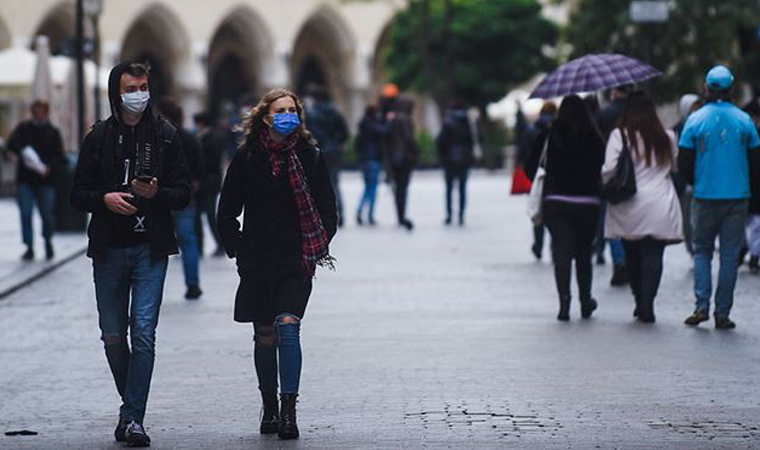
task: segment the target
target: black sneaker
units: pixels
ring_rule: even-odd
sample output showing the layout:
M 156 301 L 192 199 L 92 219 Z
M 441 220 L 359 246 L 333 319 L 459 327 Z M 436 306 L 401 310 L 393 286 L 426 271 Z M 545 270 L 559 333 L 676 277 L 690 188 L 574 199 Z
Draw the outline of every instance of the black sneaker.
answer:
M 715 328 L 718 329 L 732 329 L 736 328 L 736 324 L 727 317 L 716 317 L 715 320 Z
M 128 423 L 126 420 L 120 419 L 116 428 L 114 432 L 115 440 L 118 442 L 126 442 L 126 430 Z
M 591 317 L 593 313 L 597 308 L 598 304 L 596 300 L 592 299 L 589 299 L 585 301 L 581 301 L 581 316 L 583 319 L 587 319 Z
M 708 312 L 702 309 L 698 309 L 684 321 L 685 325 L 694 326 L 698 325 L 702 322 L 709 320 Z
M 125 432 L 126 441 L 128 447 L 150 447 L 150 438 L 146 433 L 142 425 L 134 421 L 128 422 Z
M 187 288 L 187 290 L 185 296 L 186 299 L 191 300 L 195 300 L 199 298 L 202 294 L 203 293 L 199 286 L 197 285 L 192 285 Z

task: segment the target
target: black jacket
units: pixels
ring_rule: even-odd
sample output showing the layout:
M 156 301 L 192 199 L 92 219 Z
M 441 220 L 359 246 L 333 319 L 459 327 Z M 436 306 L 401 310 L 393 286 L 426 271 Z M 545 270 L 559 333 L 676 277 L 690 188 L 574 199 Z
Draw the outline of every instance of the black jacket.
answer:
M 440 161 L 443 166 L 470 166 L 474 161 L 474 141 L 468 116 L 466 110 L 461 109 L 449 111 L 444 118 L 441 131 L 436 141 Z
M 223 185 L 217 215 L 218 230 L 224 247 L 229 257 L 238 259 L 255 270 L 274 265 L 291 265 L 300 266 L 302 258 L 301 235 L 294 196 L 288 183 L 285 171 L 276 179 L 271 176 L 271 166 L 267 154 L 255 143 L 250 141 L 238 151 L 229 165 Z M 337 232 L 337 211 L 335 197 L 330 180 L 324 154 L 305 142 L 301 142 L 296 150 L 305 172 L 311 193 L 330 240 Z M 242 229 L 238 218 L 242 212 L 244 216 Z
M 220 191 L 222 180 L 222 159 L 226 144 L 223 137 L 215 130 L 210 128 L 199 134 L 203 167 L 203 173 L 201 189 L 200 193 L 214 195 Z
M 107 209 L 102 197 L 107 193 L 120 191 L 120 182 L 117 170 L 120 132 L 125 130 L 120 118 L 119 80 L 127 64 L 122 63 L 114 68 L 109 79 L 109 96 L 113 115 L 108 119 L 95 124 L 85 138 L 80 153 L 71 195 L 71 203 L 76 209 L 92 213 L 88 231 L 89 241 L 87 256 L 98 258 L 105 255 L 116 214 Z M 190 200 L 190 176 L 177 131 L 167 120 L 151 115 L 149 105 L 139 126 L 147 144 L 151 143 L 154 150 L 155 172 L 159 187 L 158 192 L 154 198 L 146 201 L 147 214 L 150 225 L 148 229 L 151 252 L 154 258 L 179 253 L 170 210 L 183 210 Z
M 17 182 L 33 185 L 48 185 L 53 183 L 54 177 L 67 160 L 64 151 L 61 136 L 57 128 L 49 122 L 42 124 L 35 124 L 31 119 L 20 123 L 12 133 L 8 141 L 8 150 L 19 156 L 17 172 Z M 27 146 L 33 147 L 44 164 L 50 168 L 51 172 L 46 178 L 26 167 L 20 158 L 21 150 Z
M 359 129 L 356 141 L 356 150 L 358 154 L 360 162 L 377 161 L 382 161 L 384 152 L 384 147 L 386 136 L 390 129 L 390 123 L 386 121 L 381 117 L 374 117 L 365 115 L 359 125 Z
M 539 164 L 545 141 L 548 136 L 549 142 L 546 163 L 546 176 L 543 195 L 552 195 L 598 196 L 600 191 L 601 171 L 605 157 L 605 144 L 601 136 L 594 129 L 580 130 L 575 129 L 573 125 L 557 120 L 553 124 L 549 131 L 539 136 L 525 168 L 527 174 L 530 179 L 534 178 Z

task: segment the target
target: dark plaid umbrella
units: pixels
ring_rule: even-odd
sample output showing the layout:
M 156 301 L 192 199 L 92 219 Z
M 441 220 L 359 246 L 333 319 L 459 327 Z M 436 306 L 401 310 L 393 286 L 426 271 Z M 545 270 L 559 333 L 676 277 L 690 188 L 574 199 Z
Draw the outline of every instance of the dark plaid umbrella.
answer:
M 660 71 L 638 60 L 627 56 L 616 54 L 591 54 L 573 60 L 561 66 L 551 74 L 544 78 L 529 98 L 549 98 L 584 92 L 590 92 L 643 81 L 661 75 Z

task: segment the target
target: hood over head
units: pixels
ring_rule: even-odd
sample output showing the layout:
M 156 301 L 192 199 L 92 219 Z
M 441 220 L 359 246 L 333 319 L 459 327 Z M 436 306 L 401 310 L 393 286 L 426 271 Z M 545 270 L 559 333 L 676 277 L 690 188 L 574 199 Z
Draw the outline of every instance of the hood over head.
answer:
M 120 92 L 120 81 L 121 77 L 129 65 L 135 61 L 124 61 L 114 66 L 110 73 L 108 83 L 108 95 L 110 106 L 112 116 L 118 121 L 121 122 L 121 108 L 122 102 Z M 152 98 L 151 98 L 145 111 L 151 111 L 152 102 Z

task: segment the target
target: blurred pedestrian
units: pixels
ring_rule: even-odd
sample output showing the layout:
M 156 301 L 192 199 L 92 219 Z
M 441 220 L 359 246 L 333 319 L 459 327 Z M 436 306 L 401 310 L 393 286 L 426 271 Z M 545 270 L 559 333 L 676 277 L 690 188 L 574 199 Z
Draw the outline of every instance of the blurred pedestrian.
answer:
M 556 119 L 547 133 L 539 137 L 543 150 L 533 153 L 525 169 L 529 177 L 533 178 L 540 164 L 544 160 L 546 175 L 543 194 L 542 216 L 551 234 L 555 277 L 560 306 L 558 320 L 563 321 L 569 320 L 571 297 L 570 291 L 572 262 L 575 261 L 576 273 L 582 318 L 590 318 L 598 303 L 592 298 L 592 246 L 597 226 L 599 210 L 600 174 L 604 158 L 604 141 L 591 115 L 582 99 L 576 95 L 570 95 L 563 99 Z
M 620 155 L 624 148 L 629 149 L 633 161 L 637 192 L 631 199 L 617 204 L 608 204 L 606 215 L 605 237 L 612 239 L 621 239 L 625 249 L 626 261 L 631 287 L 635 301 L 634 317 L 645 323 L 655 322 L 654 304 L 663 271 L 663 259 L 665 246 L 683 240 L 680 202 L 670 174 L 677 169 L 676 159 L 678 153 L 674 132 L 665 130 L 657 115 L 655 106 L 649 95 L 643 92 L 632 92 L 629 97 L 618 128 L 613 131 L 607 144 L 605 164 L 602 169 L 603 180 L 611 178 L 616 172 Z
M 760 186 L 755 185 L 751 190 L 751 198 L 749 203 L 746 230 L 746 245 L 740 257 L 740 265 L 743 264 L 745 253 L 749 253 L 749 269 L 752 274 L 756 274 L 760 273 Z M 760 97 L 753 100 L 742 109 L 749 114 L 754 124 L 756 129 L 760 129 Z
M 611 102 L 604 108 L 600 110 L 596 118 L 599 127 L 606 142 L 612 132 L 618 125 L 627 101 L 629 95 L 633 90 L 633 85 L 628 84 L 615 87 L 611 90 Z M 605 243 L 609 241 L 610 251 L 613 262 L 613 273 L 610 282 L 611 286 L 624 286 L 629 283 L 628 274 L 625 262 L 625 252 L 622 243 L 619 239 L 606 240 L 601 238 L 605 235 L 602 227 L 597 233 L 600 239 L 597 239 L 597 263 L 605 263 L 603 258 Z M 602 202 L 600 212 L 600 224 L 603 228 L 606 206 L 606 202 Z
M 419 158 L 419 149 L 416 138 L 412 116 L 414 101 L 408 97 L 399 97 L 396 101 L 396 111 L 389 113 L 390 121 L 390 128 L 386 145 L 386 158 L 394 188 L 394 197 L 399 225 L 410 231 L 414 228 L 413 222 L 406 215 L 408 189 L 412 172 Z
M 382 167 L 385 139 L 390 129 L 390 125 L 377 106 L 371 105 L 366 108 L 363 117 L 360 122 L 355 147 L 358 154 L 364 181 L 364 191 L 358 206 L 356 218 L 358 224 L 363 225 L 362 217 L 365 207 L 367 208 L 367 218 L 370 225 L 375 225 L 374 211 L 379 178 Z
M 158 100 L 157 111 L 176 128 L 192 181 L 191 200 L 185 209 L 178 211 L 173 211 L 172 214 L 182 262 L 186 288 L 185 299 L 190 300 L 196 300 L 203 294 L 200 285 L 199 262 L 200 255 L 197 238 L 196 213 L 198 206 L 196 201 L 199 190 L 203 180 L 203 163 L 201 155 L 200 144 L 197 138 L 183 127 L 184 117 L 182 107 L 169 97 L 164 97 Z
M 23 243 L 28 247 L 22 258 L 25 262 L 34 260 L 33 210 L 36 205 L 42 219 L 42 234 L 45 241 L 46 260 L 54 258 L 54 250 L 52 241 L 55 228 L 54 219 L 54 210 L 56 194 L 53 182 L 57 173 L 63 168 L 67 160 L 64 152 L 62 140 L 59 130 L 49 121 L 50 106 L 45 100 L 35 100 L 30 106 L 31 118 L 20 123 L 11 134 L 8 141 L 8 150 L 17 156 L 17 197 L 21 219 Z
M 557 107 L 555 103 L 551 101 L 546 101 L 542 106 L 538 118 L 529 130 L 527 142 L 521 145 L 521 148 L 518 152 L 518 164 L 526 165 L 531 155 L 540 155 L 543 150 L 545 139 L 557 114 Z M 538 223 L 532 223 L 533 227 L 533 243 L 531 247 L 531 251 L 538 260 L 542 259 L 545 237 L 545 223 L 542 220 Z
M 337 109 L 330 98 L 329 91 L 324 86 L 312 85 L 307 90 L 312 102 L 312 106 L 306 109 L 306 125 L 316 140 L 319 147 L 323 153 L 328 166 L 332 184 L 336 196 L 338 212 L 338 226 L 343 226 L 344 213 L 342 197 L 339 182 L 340 171 L 342 166 L 343 146 L 348 138 L 348 130 L 346 122 L 343 116 Z
M 712 275 L 711 266 L 716 236 L 720 242 L 720 268 L 715 296 L 715 326 L 719 329 L 735 329 L 735 324 L 729 317 L 733 303 L 733 295 L 736 282 L 739 257 L 744 241 L 744 231 L 752 185 L 757 187 L 760 182 L 760 139 L 750 116 L 730 103 L 730 92 L 734 82 L 734 76 L 726 66 L 716 66 L 709 71 L 706 77 L 705 87 L 707 104 L 692 114 L 687 120 L 680 138 L 679 169 L 694 188 L 692 211 L 696 308 L 693 314 L 686 319 L 685 324 L 693 326 L 709 319 L 710 301 L 712 294 Z
M 87 254 L 93 259 L 93 274 L 101 334 L 107 359 L 122 402 L 115 437 L 117 441 L 126 441 L 129 446 L 149 446 L 150 440 L 143 426 L 155 357 L 155 336 L 169 255 L 178 253 L 170 211 L 185 209 L 190 199 L 191 180 L 177 131 L 168 121 L 152 114 L 150 109 L 149 68 L 146 64 L 123 62 L 114 67 L 109 78 L 108 91 L 112 115 L 107 120 L 96 123 L 85 138 L 81 150 L 71 195 L 71 204 L 79 210 L 92 213 L 88 231 L 89 243 Z M 131 340 L 131 349 L 127 342 L 128 327 Z
M 464 226 L 467 194 L 467 181 L 470 168 L 474 162 L 474 139 L 470 122 L 467 111 L 464 105 L 458 102 L 454 102 L 444 117 L 442 127 L 436 142 L 440 162 L 444 169 L 446 189 L 446 215 L 444 224 L 448 225 L 452 224 L 453 208 L 453 196 L 454 184 L 457 183 L 459 204 L 458 215 L 458 224 Z
M 216 249 L 212 256 L 219 257 L 224 256 L 224 250 L 220 240 L 217 227 L 216 214 L 217 201 L 221 186 L 223 176 L 222 171 L 223 158 L 225 146 L 225 137 L 216 130 L 208 113 L 203 112 L 195 114 L 193 118 L 201 148 L 201 159 L 203 163 L 201 184 L 196 197 L 197 206 L 196 211 L 196 225 L 199 253 L 202 257 L 204 253 L 204 234 L 202 217 L 205 215 L 213 238 L 216 244 Z
M 683 230 L 685 246 L 689 254 L 693 256 L 692 230 L 691 223 L 691 206 L 693 191 L 693 186 L 689 184 L 683 175 L 677 171 L 673 173 L 673 180 L 681 202 Z M 694 94 L 684 94 L 679 101 L 679 110 L 681 114 L 681 118 L 677 124 L 673 127 L 677 140 L 679 139 L 687 119 L 690 114 L 702 107 L 704 103 L 698 95 Z
M 296 418 L 296 400 L 299 391 L 302 357 L 300 342 L 300 326 L 312 289 L 312 279 L 317 266 L 332 266 L 334 260 L 329 254 L 329 243 L 337 229 L 337 215 L 335 199 L 324 153 L 316 149 L 316 141 L 304 125 L 303 105 L 295 95 L 282 89 L 275 89 L 266 94 L 246 118 L 244 125 L 246 140 L 230 164 L 223 184 L 218 213 L 218 225 L 224 247 L 230 258 L 236 258 L 240 283 L 236 294 L 234 320 L 238 322 L 253 322 L 255 347 L 254 352 L 255 366 L 263 402 L 260 430 L 263 434 L 277 433 L 281 439 L 293 439 L 299 436 Z M 280 406 L 277 402 L 278 372 L 280 381 Z M 243 213 L 243 229 L 238 218 Z

